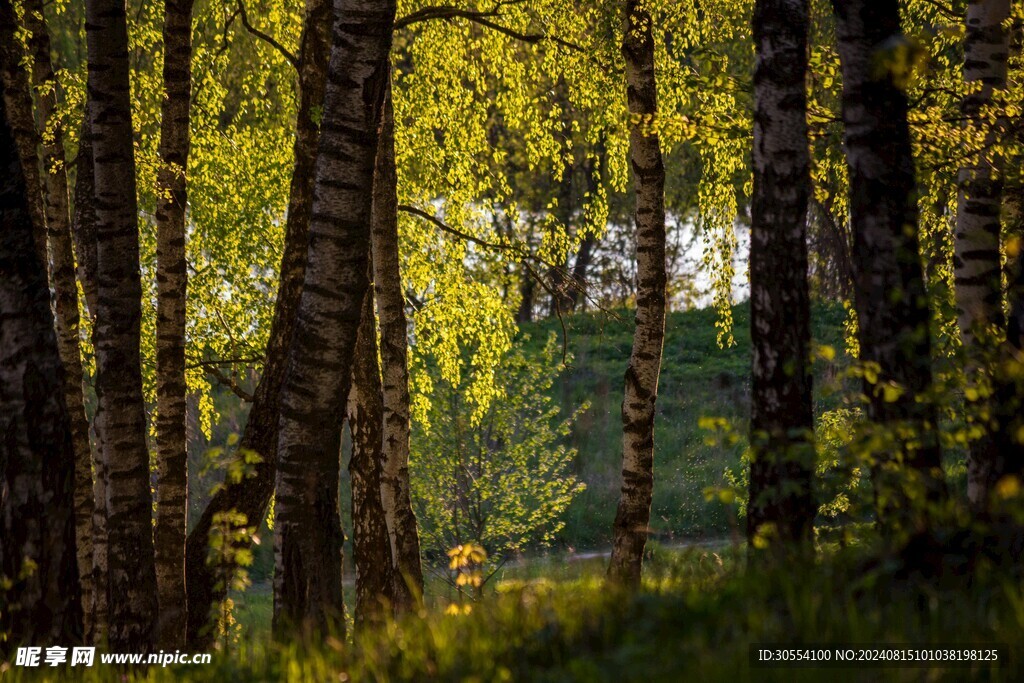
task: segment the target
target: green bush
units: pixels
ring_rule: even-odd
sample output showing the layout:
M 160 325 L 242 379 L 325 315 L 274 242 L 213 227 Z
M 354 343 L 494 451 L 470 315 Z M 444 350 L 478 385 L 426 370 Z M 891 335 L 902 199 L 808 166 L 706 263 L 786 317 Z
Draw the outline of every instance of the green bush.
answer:
M 576 450 L 564 444 L 578 416 L 587 406 L 586 401 L 576 412 L 564 417 L 549 390 L 561 370 L 557 362 L 541 363 L 526 354 L 519 343 L 500 361 L 498 395 L 478 417 L 477 407 L 465 399 L 464 388 L 475 380 L 470 370 L 455 387 L 436 374 L 432 379 L 433 393 L 425 418 L 414 422 L 411 459 L 411 487 L 425 551 L 436 556 L 463 544 L 480 543 L 486 550 L 491 563 L 524 548 L 548 545 L 564 525 L 564 514 L 573 498 L 585 488 L 574 473 Z M 552 334 L 543 349 L 545 357 L 553 361 L 559 355 L 555 338 Z

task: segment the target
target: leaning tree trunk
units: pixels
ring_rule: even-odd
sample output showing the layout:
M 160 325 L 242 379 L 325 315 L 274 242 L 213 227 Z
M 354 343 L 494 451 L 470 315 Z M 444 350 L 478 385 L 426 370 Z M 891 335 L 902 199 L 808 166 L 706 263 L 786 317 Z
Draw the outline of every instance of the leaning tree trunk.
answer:
M 879 518 L 883 525 L 922 524 L 926 517 L 920 514 L 921 500 L 941 497 L 945 492 L 937 434 L 936 409 L 928 394 L 932 384 L 928 302 L 919 253 L 917 203 L 914 165 L 908 125 L 908 102 L 893 73 L 880 65 L 896 62 L 883 51 L 901 49 L 906 41 L 900 30 L 898 1 L 894 0 L 833 0 L 842 70 L 846 154 L 850 180 L 850 209 L 853 238 L 855 305 L 859 327 L 860 361 L 870 370 L 877 370 L 877 382 L 865 381 L 869 412 L 880 447 L 872 454 L 878 459 L 872 473 Z
M 94 168 L 97 248 L 97 309 L 95 314 L 96 390 L 103 417 L 100 423 L 103 458 L 107 469 L 106 498 L 107 507 L 109 639 L 111 646 L 122 651 L 143 651 L 151 647 L 157 611 L 152 525 L 152 506 L 140 355 L 141 288 L 135 167 L 129 81 L 128 38 L 124 0 L 88 0 L 86 8 L 88 55 L 88 96 Z
M 410 408 L 408 358 L 408 336 L 404 292 L 401 279 L 397 219 L 397 173 L 395 164 L 394 115 L 390 91 L 385 101 L 374 179 L 372 226 L 372 250 L 373 276 L 381 334 L 381 362 L 383 366 L 383 471 L 381 477 L 381 497 L 390 536 L 394 569 L 393 573 L 395 610 L 399 612 L 413 609 L 422 598 L 423 582 L 417 521 L 411 503 L 409 472 Z
M 80 587 L 75 555 L 74 494 L 74 456 L 70 427 L 63 399 L 63 375 L 51 313 L 45 263 L 39 260 L 34 248 L 34 227 L 29 209 L 26 184 L 7 114 L 6 97 L 0 97 L 0 258 L 0 435 L 0 570 L 0 632 L 6 635 L 5 649 L 13 644 L 78 643 L 82 634 Z M 0 0 L 6 12 L 10 7 L 8 0 Z M 7 85 L 0 85 L 6 96 Z
M 158 472 L 154 545 L 160 620 L 158 638 L 161 646 L 168 649 L 182 647 L 185 641 L 187 611 L 184 564 L 187 522 L 187 481 L 185 343 L 187 279 L 185 222 L 187 201 L 186 173 L 190 143 L 189 124 L 191 89 L 191 25 L 193 0 L 167 0 L 165 4 L 163 73 L 165 93 L 161 111 L 160 166 L 157 177 L 157 203 L 156 212 L 157 248 L 156 390 L 157 394 L 156 449 Z
M 389 532 L 382 500 L 382 482 L 384 415 L 383 392 L 378 361 L 377 334 L 372 287 L 365 296 L 353 363 L 351 387 L 348 396 L 347 416 L 351 434 L 352 452 L 349 467 L 350 476 L 356 600 L 354 614 L 356 628 L 381 623 L 391 611 L 394 597 L 393 564 Z
M 1000 218 L 1003 195 L 1002 171 L 999 154 L 988 151 L 1000 143 L 1005 121 L 999 118 L 993 126 L 985 108 L 992 103 L 995 91 L 1006 89 L 1009 33 L 1004 24 L 1010 17 L 1010 0 L 971 0 L 967 9 L 964 72 L 965 83 L 974 90 L 963 99 L 962 108 L 970 130 L 981 134 L 985 149 L 972 155 L 959 172 L 958 210 L 954 244 L 955 292 L 966 361 L 965 368 L 968 385 L 978 385 L 995 357 L 1005 324 L 1002 303 L 1002 276 L 1000 246 Z M 968 456 L 968 497 L 974 508 L 983 508 L 995 483 L 993 461 L 1000 457 L 986 423 L 985 435 L 971 444 Z M 980 400 L 968 403 L 968 410 L 983 423 L 992 409 L 987 387 L 981 386 Z
M 288 370 L 281 396 L 278 473 L 276 486 L 274 632 L 281 638 L 295 625 L 308 634 L 344 627 L 342 589 L 342 532 L 338 507 L 340 428 L 351 383 L 352 364 L 367 279 L 374 167 L 382 109 L 388 78 L 388 62 L 395 10 L 394 0 L 335 0 L 333 37 L 316 170 L 316 182 L 305 280 L 297 316 Z
M 79 305 L 72 243 L 68 185 L 62 127 L 59 117 L 54 116 L 57 105 L 57 81 L 52 67 L 50 37 L 45 23 L 42 0 L 25 0 L 24 26 L 30 31 L 29 47 L 32 55 L 33 81 L 38 93 L 38 114 L 43 136 L 43 195 L 51 261 L 50 279 L 55 293 L 56 330 L 59 349 L 65 372 L 65 395 L 75 456 L 75 515 L 77 555 L 86 635 L 91 635 L 94 598 L 92 528 L 94 511 L 91 449 L 89 435 L 89 424 L 85 409 L 83 391 L 83 371 L 79 335 Z
M 305 272 L 309 226 L 313 197 L 314 167 L 319 136 L 318 113 L 323 104 L 329 50 L 330 0 L 308 0 L 299 56 L 298 79 L 299 101 L 294 148 L 294 163 L 277 297 L 262 372 L 239 446 L 240 451 L 258 453 L 261 459 L 250 476 L 226 485 L 213 497 L 188 537 L 186 547 L 186 583 L 188 595 L 187 643 L 196 650 L 211 642 L 212 632 L 208 627 L 212 608 L 226 596 L 227 586 L 219 585 L 207 562 L 211 525 L 217 514 L 233 510 L 243 513 L 251 525 L 256 525 L 265 515 L 273 492 L 276 475 L 280 396 Z
M 651 18 L 638 0 L 627 0 L 622 52 L 625 59 L 629 115 L 633 120 L 630 125 L 630 159 L 634 180 L 638 287 L 636 325 L 630 362 L 625 374 L 625 391 L 622 407 L 623 434 L 622 487 L 614 524 L 613 548 L 608 573 L 611 581 L 630 588 L 639 587 L 643 555 L 648 531 L 653 490 L 654 427 L 656 401 L 665 330 L 667 281 L 665 245 L 666 241 L 664 195 L 665 173 L 658 135 L 646 129 L 642 121 L 653 122 L 657 114 L 654 51 Z
M 752 391 L 750 437 L 752 451 L 747 528 L 748 540 L 760 536 L 782 548 L 809 543 L 816 511 L 811 487 L 814 470 L 812 380 L 810 369 L 810 315 L 806 226 L 811 184 L 806 92 L 808 0 L 757 0 L 752 27 L 756 49 L 753 167 L 754 175 L 750 255 L 752 367 Z
M 0 4 L 0 61 L 3 65 L 0 76 L 3 83 L 7 122 L 13 134 L 26 185 L 26 195 L 33 227 L 33 246 L 44 268 L 48 266 L 45 213 L 42 194 L 42 180 L 40 176 L 38 150 L 39 138 L 36 128 L 28 76 L 22 64 L 25 57 L 21 39 L 16 33 L 17 21 L 11 0 L 3 0 Z

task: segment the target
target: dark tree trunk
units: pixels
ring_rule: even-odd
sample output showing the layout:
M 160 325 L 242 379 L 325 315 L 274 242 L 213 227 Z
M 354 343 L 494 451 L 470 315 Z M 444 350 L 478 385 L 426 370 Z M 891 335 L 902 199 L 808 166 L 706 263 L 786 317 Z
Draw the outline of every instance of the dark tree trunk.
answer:
M 588 232 L 582 242 L 574 263 L 572 274 L 574 285 L 568 293 L 571 310 L 585 310 L 587 306 L 587 275 L 593 259 L 593 252 L 598 240 L 594 234 Z M 606 154 L 603 137 L 592 152 L 593 156 L 587 165 L 587 172 L 586 189 L 588 196 L 593 197 L 597 196 Z
M 112 647 L 123 651 L 146 651 L 152 646 L 157 609 L 152 529 L 152 497 L 150 491 L 146 417 L 144 411 L 140 354 L 141 289 L 135 167 L 129 81 L 128 38 L 124 0 L 88 0 L 86 8 L 88 55 L 88 96 L 94 166 L 97 251 L 97 302 L 95 334 L 97 374 L 96 390 L 103 417 L 99 423 L 104 462 L 107 470 L 106 493 L 108 572 L 109 641 Z
M 43 142 L 44 204 L 51 259 L 50 279 L 55 293 L 56 327 L 58 346 L 65 371 L 65 395 L 75 455 L 75 508 L 76 542 L 86 637 L 92 634 L 92 615 L 94 602 L 92 528 L 94 512 L 91 447 L 83 394 L 83 371 L 79 335 L 79 306 L 71 232 L 71 224 L 63 133 L 59 118 L 54 117 L 57 105 L 57 81 L 52 67 L 50 37 L 43 16 L 42 0 L 26 0 L 24 22 L 31 34 L 29 45 L 33 61 L 33 82 L 38 91 L 38 111 L 41 130 L 51 129 Z
M 74 243 L 74 251 L 77 263 L 76 272 L 84 293 L 86 308 L 90 319 L 94 321 L 97 307 L 96 224 L 96 207 L 94 171 L 94 162 L 92 148 L 88 107 L 87 102 L 81 129 L 79 149 L 75 163 L 76 173 L 74 196 L 74 212 L 72 218 L 71 231 Z
M 547 271 L 551 289 L 551 297 L 549 303 L 549 315 L 553 317 L 562 315 L 571 311 L 572 303 L 572 294 L 574 282 L 567 275 L 568 267 L 568 255 L 559 268 L 552 267 Z M 558 205 L 557 214 L 563 230 L 568 234 L 572 229 L 574 214 L 574 166 L 571 161 L 564 165 L 562 178 L 558 188 Z M 563 134 L 570 135 L 571 131 L 567 124 Z M 567 109 L 563 103 L 563 113 Z
M 1011 0 L 973 0 L 968 4 L 965 43 L 964 79 L 967 84 L 981 87 L 964 98 L 963 111 L 971 129 L 983 135 L 986 150 L 971 158 L 960 170 L 954 265 L 959 323 L 965 352 L 965 371 L 969 385 L 980 386 L 982 399 L 966 404 L 971 417 L 985 428 L 984 436 L 971 443 L 968 458 L 968 498 L 976 509 L 983 509 L 996 482 L 994 460 L 1001 458 L 987 424 L 992 407 L 983 377 L 991 371 L 1004 325 L 1000 240 L 1000 218 L 1003 196 L 1002 159 L 988 156 L 988 149 L 1001 141 L 1007 121 L 998 118 L 993 126 L 985 107 L 992 103 L 995 92 L 1006 88 L 1010 33 L 1003 24 L 1010 18 Z
M 1006 339 L 1002 346 L 994 379 L 994 394 L 993 409 L 996 425 L 992 439 L 994 446 L 994 456 L 988 464 L 988 476 L 991 483 L 990 492 L 1007 477 L 1016 477 L 1018 483 L 1024 480 L 1024 441 L 1021 437 L 1024 432 L 1024 257 L 1018 254 L 1010 274 L 1011 279 L 1008 295 L 1010 306 Z M 977 508 L 983 512 L 989 512 L 993 506 L 992 495 L 985 497 L 985 505 Z
M 622 407 L 623 434 L 622 487 L 613 529 L 613 548 L 608 572 L 609 580 L 630 588 L 639 588 L 643 555 L 648 532 L 653 491 L 654 424 L 658 384 L 664 340 L 667 296 L 665 211 L 664 200 L 665 170 L 658 136 L 633 122 L 630 127 L 630 159 L 634 183 L 638 281 L 636 325 L 630 362 L 625 374 L 625 391 Z M 630 116 L 651 119 L 657 115 L 654 43 L 650 16 L 637 0 L 626 0 L 622 52 L 625 59 L 628 107 Z
M 187 522 L 187 490 L 185 340 L 187 279 L 186 250 L 187 163 L 190 145 L 189 124 L 191 89 L 191 25 L 193 0 L 166 0 L 163 32 L 164 48 L 164 94 L 161 113 L 160 166 L 157 177 L 156 227 L 157 231 L 157 282 L 158 292 L 156 330 L 157 392 L 156 449 L 158 472 L 156 515 L 154 542 L 160 621 L 157 635 L 161 646 L 167 649 L 183 647 L 185 639 L 187 609 L 184 565 Z
M 814 470 L 812 382 L 810 368 L 810 315 L 806 229 L 811 184 L 806 92 L 808 0 L 757 0 L 752 24 L 757 56 L 754 84 L 755 101 L 753 163 L 754 176 L 750 255 L 752 367 L 751 442 L 752 450 L 747 527 L 748 540 L 760 535 L 782 549 L 810 542 L 816 510 L 811 487 Z
M 314 169 L 319 132 L 316 113 L 323 103 L 329 50 L 331 6 L 329 0 L 307 0 L 305 21 L 299 56 L 298 83 L 299 94 L 294 161 L 277 298 L 262 372 L 239 446 L 242 450 L 258 453 L 261 458 L 252 476 L 226 486 L 213 497 L 187 539 L 186 552 L 186 583 L 188 595 L 188 617 L 187 642 L 191 648 L 201 648 L 210 642 L 212 635 L 208 627 L 212 608 L 226 595 L 226 588 L 217 585 L 216 578 L 207 563 L 211 525 L 216 514 L 232 510 L 245 514 L 250 524 L 258 524 L 266 514 L 276 479 L 278 427 L 280 397 L 306 266 L 309 224 L 313 198 Z
M 87 101 L 77 157 L 74 208 L 71 229 L 77 260 L 77 276 L 82 285 L 87 309 L 93 328 L 93 343 L 95 348 L 95 313 L 97 308 L 96 237 L 96 222 L 94 176 L 94 165 L 90 135 L 89 115 Z M 91 526 L 93 598 L 90 619 L 91 628 L 87 635 L 91 643 L 103 643 L 106 637 L 108 620 L 106 490 L 107 472 L 103 456 L 101 420 L 102 411 L 98 405 L 92 421 L 96 445 L 92 451 L 93 486 L 92 491 L 93 509 Z
M 25 54 L 20 37 L 16 35 L 18 24 L 11 0 L 0 1 L 0 62 L 3 66 L 0 78 L 3 82 L 7 121 L 14 138 L 26 185 L 25 189 L 33 230 L 33 244 L 40 262 L 48 269 L 45 212 L 42 193 L 42 180 L 40 176 L 38 150 L 39 138 L 34 119 L 32 98 L 28 77 L 22 65 Z
M 880 522 L 887 526 L 902 522 L 914 526 L 924 522 L 924 516 L 915 513 L 924 498 L 934 499 L 945 494 L 934 404 L 927 395 L 932 386 L 928 301 L 919 253 L 917 203 L 914 166 L 907 118 L 908 100 L 889 70 L 878 66 L 887 62 L 886 50 L 899 50 L 905 39 L 900 30 L 898 1 L 894 0 L 833 0 L 844 84 L 843 101 L 846 152 L 850 182 L 850 210 L 853 235 L 855 302 L 859 328 L 860 361 L 877 368 L 878 382 L 865 381 L 869 413 L 877 436 L 886 444 L 874 453 L 878 461 L 872 473 Z
M 356 598 L 354 614 L 356 628 L 382 622 L 391 611 L 394 598 L 393 562 L 388 527 L 382 502 L 383 428 L 384 404 L 377 345 L 373 290 L 368 289 L 364 302 L 352 370 L 352 383 L 348 399 L 347 415 L 352 439 L 352 453 L 349 466 L 350 475 Z
M 597 240 L 592 234 L 587 234 L 582 241 L 573 266 L 572 276 L 574 284 L 568 292 L 568 299 L 570 310 L 586 310 L 587 274 L 592 261 L 593 253 Z
M 374 179 L 372 226 L 372 251 L 373 275 L 381 337 L 381 362 L 383 366 L 383 471 L 381 477 L 381 497 L 391 541 L 395 610 L 399 612 L 412 610 L 422 599 L 423 582 L 417 521 L 411 504 L 409 474 L 410 407 L 408 361 L 408 331 L 400 266 L 397 214 L 397 173 L 395 165 L 394 116 L 390 92 L 385 101 Z
M 27 187 L 7 114 L 6 97 L 0 97 L 0 264 L 0 474 L 0 575 L 8 585 L 0 586 L 0 632 L 7 636 L 6 644 L 78 643 L 82 636 L 81 598 L 75 551 L 74 496 L 75 463 L 71 432 L 64 402 L 64 379 L 50 307 L 45 264 L 38 259 L 34 246 L 34 229 L 27 199 Z M 4 13 L 10 10 L 9 0 L 0 0 Z M 6 56 L 0 56 L 0 66 L 6 67 Z
M 306 634 L 344 629 L 342 589 L 342 532 L 338 507 L 340 429 L 351 384 L 352 363 L 368 277 L 373 179 L 380 121 L 388 79 L 388 58 L 391 44 L 395 7 L 394 0 L 336 0 L 333 37 L 316 170 L 316 182 L 305 278 L 287 373 L 281 395 L 278 472 L 276 485 L 274 631 L 279 638 L 293 633 L 288 629 L 298 627 Z
M 533 322 L 536 291 L 536 283 L 530 270 L 524 266 L 520 266 L 520 305 L 517 311 L 516 318 L 517 324 L 523 324 Z

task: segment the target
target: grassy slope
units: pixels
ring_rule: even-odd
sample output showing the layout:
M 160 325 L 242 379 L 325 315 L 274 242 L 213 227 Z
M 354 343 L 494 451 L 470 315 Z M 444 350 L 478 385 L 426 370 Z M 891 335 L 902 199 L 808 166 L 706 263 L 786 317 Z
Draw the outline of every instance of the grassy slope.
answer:
M 749 305 L 743 304 L 733 308 L 735 346 L 722 349 L 717 344 L 716 313 L 709 309 L 673 313 L 669 316 L 659 393 L 655 443 L 655 491 L 651 526 L 662 541 L 678 537 L 724 536 L 735 524 L 733 507 L 704 500 L 704 488 L 723 484 L 723 470 L 737 465 L 745 443 L 730 447 L 707 445 L 708 433 L 698 427 L 700 417 L 724 417 L 736 422 L 740 433 L 749 413 Z M 571 506 L 562 538 L 565 544 L 578 548 L 598 547 L 608 543 L 620 485 L 621 431 L 620 411 L 624 374 L 631 348 L 633 320 L 631 312 L 617 311 L 614 316 L 605 313 L 583 314 L 566 318 L 567 344 L 573 363 L 554 386 L 565 414 L 589 400 L 592 407 L 578 420 L 571 443 L 578 449 L 578 472 L 588 489 Z M 841 357 L 844 311 L 840 306 L 815 306 L 813 317 L 814 341 L 834 347 Z M 523 327 L 533 352 L 539 355 L 549 334 L 562 334 L 559 320 L 547 320 Z M 546 359 L 553 364 L 561 363 L 561 357 Z

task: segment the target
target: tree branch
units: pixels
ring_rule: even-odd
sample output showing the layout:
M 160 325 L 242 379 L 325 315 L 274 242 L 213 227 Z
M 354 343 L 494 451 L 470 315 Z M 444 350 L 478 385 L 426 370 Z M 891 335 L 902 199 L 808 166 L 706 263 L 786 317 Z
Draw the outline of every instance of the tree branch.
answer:
M 467 241 L 492 250 L 511 252 L 516 256 L 529 275 L 551 296 L 555 306 L 555 312 L 562 329 L 562 346 L 563 366 L 567 362 L 567 331 L 559 300 L 559 296 L 544 278 L 530 264 L 530 260 L 546 266 L 550 269 L 560 272 L 565 282 L 573 282 L 586 297 L 586 292 L 563 267 L 549 262 L 531 252 L 525 247 L 511 243 L 495 243 L 475 237 L 450 226 L 433 215 L 410 205 L 398 205 L 398 210 L 417 216 L 435 225 L 443 231 Z
M 242 388 L 235 379 L 227 375 L 214 365 L 204 366 L 204 370 L 218 381 L 222 385 L 230 389 L 233 393 L 244 401 L 251 403 L 254 401 L 253 395 Z
M 279 42 L 271 36 L 254 27 L 249 23 L 246 11 L 242 0 L 237 0 L 241 20 L 243 25 L 247 31 L 256 37 L 262 40 L 277 50 L 295 69 L 299 68 L 299 59 Z
M 487 11 L 478 11 L 449 6 L 435 6 L 422 8 L 403 17 L 397 18 L 394 24 L 395 30 L 408 27 L 414 24 L 434 19 L 441 19 L 448 20 L 458 18 L 465 19 L 496 31 L 517 40 L 530 44 L 535 44 L 545 40 L 549 40 L 563 47 L 580 52 L 586 51 L 580 46 L 547 33 L 524 33 L 495 22 L 490 19 L 501 16 L 500 8 L 506 5 L 519 4 L 523 0 L 507 0 L 496 4 L 494 9 Z

